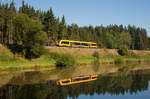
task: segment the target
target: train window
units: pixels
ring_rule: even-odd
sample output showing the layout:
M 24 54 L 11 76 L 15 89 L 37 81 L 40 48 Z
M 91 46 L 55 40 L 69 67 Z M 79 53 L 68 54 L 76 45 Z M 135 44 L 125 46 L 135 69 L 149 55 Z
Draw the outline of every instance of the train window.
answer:
M 80 45 L 80 43 L 72 43 L 75 45 Z
M 66 81 L 62 81 L 62 83 L 69 83 L 71 81 L 68 80 Z
M 78 79 L 74 79 L 71 81 L 80 81 L 82 79 L 79 78 Z
M 69 42 L 63 41 L 62 40 L 61 44 L 69 44 Z
M 79 81 L 83 79 L 81 78 L 76 78 L 78 79 L 74 79 L 71 81 Z
M 88 77 L 84 78 L 81 80 L 88 80 L 90 78 Z
M 96 44 L 92 44 L 92 46 L 96 46 Z
M 85 43 L 81 43 L 81 45 L 86 46 L 87 46 L 89 45 Z
M 86 78 L 80 78 L 74 79 L 71 81 L 77 81 L 88 80 L 90 78 L 88 77 L 84 77 Z
M 56 42 L 59 43 L 61 41 L 59 40 Z
M 92 77 L 92 79 L 98 78 L 96 77 Z
M 89 45 L 85 43 L 84 45 L 87 46 Z

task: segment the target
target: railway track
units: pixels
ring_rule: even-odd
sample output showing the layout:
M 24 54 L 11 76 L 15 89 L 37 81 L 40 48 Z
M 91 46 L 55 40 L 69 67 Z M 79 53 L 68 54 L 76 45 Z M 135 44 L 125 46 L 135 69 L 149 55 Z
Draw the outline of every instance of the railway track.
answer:
M 64 47 L 52 46 L 47 46 L 44 48 L 49 48 L 47 49 L 52 48 L 64 48 L 62 49 L 66 48 L 70 48 L 81 49 L 100 49 L 98 48 L 88 48 L 76 47 Z

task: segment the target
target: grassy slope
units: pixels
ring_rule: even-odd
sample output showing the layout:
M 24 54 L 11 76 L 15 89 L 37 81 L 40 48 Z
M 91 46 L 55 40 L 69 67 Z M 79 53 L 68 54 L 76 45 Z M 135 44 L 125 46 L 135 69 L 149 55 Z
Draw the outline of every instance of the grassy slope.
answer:
M 46 56 L 41 56 L 40 58 L 31 60 L 32 61 L 27 60 L 22 57 L 21 56 L 12 54 L 8 48 L 1 46 L 0 47 L 0 68 L 3 67 L 13 67 L 11 66 L 15 67 L 19 67 L 22 66 L 22 67 L 26 66 L 24 67 L 28 66 L 29 67 L 35 65 L 42 65 L 40 64 L 45 65 L 55 64 L 54 63 L 55 61 L 51 59 L 50 61 Z
M 47 48 L 50 52 L 65 53 L 69 53 L 73 55 L 77 58 L 77 62 L 80 63 L 91 63 L 93 60 L 92 53 L 93 55 L 94 51 L 98 51 L 98 52 L 100 56 L 100 62 L 103 63 L 107 63 L 114 62 L 114 60 L 116 57 L 120 57 L 115 49 L 95 49 L 79 48 L 57 48 L 53 47 L 51 48 Z M 0 67 L 21 67 L 31 67 L 35 65 L 43 65 L 41 66 L 53 65 L 55 62 L 55 60 L 48 58 L 50 57 L 45 56 L 39 57 L 41 58 L 35 59 L 30 61 L 20 57 L 16 55 L 14 55 L 5 47 L 0 46 Z M 132 57 L 123 57 L 125 60 L 136 61 L 140 59 L 149 60 L 150 60 L 150 51 L 138 51 L 134 50 L 133 52 L 137 54 L 139 56 L 138 58 Z
M 95 51 L 99 51 L 98 52 L 100 55 L 100 60 L 101 62 L 108 61 L 106 62 L 113 61 L 113 57 L 119 56 L 118 55 L 117 51 L 113 49 L 108 49 L 110 50 L 106 49 L 96 49 L 82 48 L 70 48 L 62 47 L 64 48 L 59 47 L 61 48 L 48 48 L 51 52 L 64 53 L 69 53 L 75 56 L 78 60 L 78 62 L 89 62 L 93 61 L 93 59 L 92 55 Z
M 77 56 L 78 62 L 89 62 L 93 61 L 92 53 L 93 54 L 96 50 L 99 53 L 100 57 L 100 62 L 110 62 L 115 61 L 113 60 L 117 57 L 121 57 L 122 56 L 118 55 L 117 50 L 113 49 L 95 49 L 79 48 L 64 48 L 66 47 L 62 48 L 61 47 L 59 48 L 48 48 L 51 52 L 64 53 L 69 53 L 75 56 L 76 58 Z M 135 53 L 138 57 L 128 57 L 126 56 L 122 57 L 123 59 L 128 60 L 134 61 L 137 60 L 150 60 L 150 51 L 143 51 L 145 50 L 140 51 L 134 50 L 129 50 Z

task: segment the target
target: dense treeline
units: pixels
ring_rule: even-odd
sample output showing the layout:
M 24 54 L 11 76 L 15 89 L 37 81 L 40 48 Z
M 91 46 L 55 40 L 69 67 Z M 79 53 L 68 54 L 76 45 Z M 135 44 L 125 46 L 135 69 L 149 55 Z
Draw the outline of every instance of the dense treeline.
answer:
M 39 56 L 43 53 L 41 53 L 39 48 L 40 48 L 46 44 L 49 46 L 55 45 L 55 41 L 62 39 L 76 40 L 87 41 L 92 41 L 97 43 L 99 47 L 104 48 L 118 48 L 121 46 L 125 46 L 129 48 L 130 49 L 135 49 L 139 50 L 148 49 L 150 48 L 150 38 L 148 38 L 147 33 L 145 29 L 133 26 L 127 25 L 129 26 L 117 25 L 110 25 L 105 27 L 101 25 L 102 26 L 95 26 L 97 27 L 89 26 L 80 27 L 76 24 L 67 25 L 64 16 L 60 19 L 55 17 L 51 8 L 47 11 L 44 11 L 36 10 L 31 6 L 22 2 L 22 6 L 17 10 L 15 6 L 13 0 L 12 3 L 8 4 L 0 4 L 0 43 L 3 45 L 7 45 L 12 49 L 14 53 L 19 52 L 24 56 L 28 58 L 40 57 Z M 17 50 L 18 46 L 21 50 Z M 13 47 L 10 47 L 10 45 L 13 45 Z

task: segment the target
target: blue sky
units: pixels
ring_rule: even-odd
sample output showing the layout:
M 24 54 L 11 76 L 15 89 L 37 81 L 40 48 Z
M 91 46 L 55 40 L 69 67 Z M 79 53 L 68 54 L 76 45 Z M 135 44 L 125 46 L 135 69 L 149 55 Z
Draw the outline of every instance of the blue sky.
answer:
M 61 17 L 64 15 L 66 19 L 67 24 L 77 23 L 79 26 L 86 26 L 91 25 L 95 26 L 103 24 L 105 26 L 111 24 L 115 24 L 119 25 L 121 24 L 126 25 L 130 24 L 139 27 L 147 28 L 146 29 L 148 32 L 149 37 L 150 35 L 150 0 L 25 0 L 25 3 L 27 3 L 35 7 L 36 9 L 47 10 L 50 8 L 52 8 L 56 17 Z M 17 7 L 18 7 L 21 5 L 21 1 L 23 0 L 14 0 Z M 12 0 L 3 0 L 4 2 L 8 2 Z

